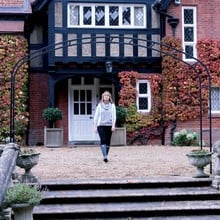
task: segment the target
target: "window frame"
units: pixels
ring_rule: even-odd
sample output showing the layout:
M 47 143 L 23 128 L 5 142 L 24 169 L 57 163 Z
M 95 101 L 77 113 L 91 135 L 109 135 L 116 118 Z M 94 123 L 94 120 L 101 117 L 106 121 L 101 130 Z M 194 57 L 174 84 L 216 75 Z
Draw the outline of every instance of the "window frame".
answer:
M 149 113 L 151 110 L 151 92 L 150 81 L 148 80 L 138 80 L 136 84 L 137 94 L 136 100 L 137 112 L 145 113 Z M 139 109 L 139 98 L 147 98 L 148 102 L 148 109 L 142 110 L 144 109 Z M 147 94 L 140 94 L 139 91 L 139 84 L 141 84 L 142 83 L 146 83 L 147 85 Z
M 212 93 L 212 89 L 217 88 L 218 90 L 219 101 L 218 99 L 219 103 L 218 103 L 220 107 L 220 104 L 220 87 L 216 86 L 212 86 L 211 89 L 211 104 L 213 104 Z M 219 110 L 212 110 L 212 105 L 211 107 L 211 113 L 214 114 L 220 114 L 220 109 L 219 107 Z
M 146 5 L 144 4 L 105 4 L 99 3 L 95 4 L 89 3 L 74 3 L 70 2 L 72 3 L 68 3 L 67 10 L 67 27 L 70 28 L 101 28 L 117 28 L 119 29 L 124 28 L 128 29 L 129 28 L 138 28 L 142 29 L 146 28 L 146 23 L 147 17 L 146 12 L 147 14 Z M 97 7 L 100 6 L 104 7 L 105 12 L 105 16 L 104 21 L 105 19 L 104 25 L 95 25 L 96 21 L 95 17 L 96 13 L 96 7 Z M 110 25 L 109 12 L 110 7 L 112 7 L 114 6 L 118 7 L 118 12 L 119 20 L 118 25 Z M 75 25 L 71 24 L 70 19 L 70 7 L 73 6 L 79 7 L 78 17 L 79 21 L 78 25 Z M 87 6 L 85 7 L 91 7 L 91 24 L 87 25 L 83 24 L 83 15 L 84 17 L 83 11 L 83 7 Z M 143 8 L 143 25 L 141 26 L 139 25 L 135 25 L 135 13 L 134 13 L 136 8 Z M 131 20 L 129 25 L 123 24 L 122 18 L 123 20 L 123 13 L 122 8 L 124 7 L 130 7 L 131 11 L 130 18 Z
M 183 6 L 182 9 L 182 37 L 183 51 L 186 52 L 186 46 L 192 46 L 193 48 L 193 57 L 197 58 L 197 50 L 196 46 L 197 42 L 197 8 L 192 6 Z M 191 24 L 185 24 L 184 21 L 184 11 L 187 10 L 193 10 L 193 23 Z M 193 41 L 184 41 L 185 37 L 185 33 L 184 29 L 187 27 L 189 27 L 193 28 Z M 186 56 L 187 55 L 183 54 L 183 60 L 188 62 L 192 62 L 196 61 L 194 59 L 186 58 Z

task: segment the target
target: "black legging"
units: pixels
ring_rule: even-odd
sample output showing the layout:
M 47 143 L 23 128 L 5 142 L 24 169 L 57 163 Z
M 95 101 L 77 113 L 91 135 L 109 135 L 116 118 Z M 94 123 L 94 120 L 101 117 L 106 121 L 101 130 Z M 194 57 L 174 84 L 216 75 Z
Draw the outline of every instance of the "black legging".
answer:
M 110 146 L 112 133 L 111 126 L 98 126 L 98 132 L 100 139 L 101 145 L 105 145 Z

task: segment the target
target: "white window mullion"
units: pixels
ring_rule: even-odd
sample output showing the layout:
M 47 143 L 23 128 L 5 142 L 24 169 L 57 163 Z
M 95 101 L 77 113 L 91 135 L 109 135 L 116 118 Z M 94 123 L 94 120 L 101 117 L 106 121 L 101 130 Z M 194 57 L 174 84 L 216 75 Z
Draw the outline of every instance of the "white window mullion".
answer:
M 94 27 L 95 27 L 95 5 L 92 5 L 92 12 L 91 10 L 92 15 L 92 19 L 91 26 Z
M 105 26 L 107 27 L 111 26 L 109 24 L 109 5 L 105 5 Z
M 81 27 L 82 25 L 83 27 L 83 15 L 84 17 L 83 12 L 83 6 L 82 5 L 78 6 L 80 7 L 79 11 L 80 9 L 80 23 L 79 21 Z
M 131 25 L 130 23 L 131 27 L 134 27 L 134 7 L 132 7 L 134 6 L 130 7 L 131 11 L 130 20 L 131 18 Z

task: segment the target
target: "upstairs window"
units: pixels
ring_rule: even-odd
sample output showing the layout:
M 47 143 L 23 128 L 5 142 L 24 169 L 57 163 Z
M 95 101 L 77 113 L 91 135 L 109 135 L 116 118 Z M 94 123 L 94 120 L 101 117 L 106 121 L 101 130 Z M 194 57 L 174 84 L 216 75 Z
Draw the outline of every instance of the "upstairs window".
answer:
M 103 5 L 99 4 L 88 4 L 68 3 L 68 27 L 79 27 L 77 28 L 89 27 L 104 28 L 108 27 L 117 28 L 146 28 L 146 9 L 145 5 L 140 5 L 118 4 L 107 4 Z
M 150 82 L 146 80 L 141 80 L 137 82 L 137 89 L 138 93 L 137 98 L 137 111 L 140 112 L 149 112 L 151 108 L 151 103 L 150 86 Z
M 193 57 L 197 57 L 196 45 L 197 41 L 196 32 L 197 32 L 196 23 L 196 7 L 183 7 L 182 10 L 182 31 L 183 37 L 182 35 L 183 43 L 183 48 L 186 55 L 184 55 L 183 59 L 187 61 L 193 61 L 195 60 L 191 58 Z

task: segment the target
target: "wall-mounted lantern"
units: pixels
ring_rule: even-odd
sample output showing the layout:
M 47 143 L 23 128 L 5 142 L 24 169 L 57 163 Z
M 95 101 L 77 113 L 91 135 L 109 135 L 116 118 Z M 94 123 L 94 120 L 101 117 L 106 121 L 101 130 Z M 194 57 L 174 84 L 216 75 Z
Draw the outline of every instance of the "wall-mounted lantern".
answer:
M 106 73 L 112 73 L 112 61 L 106 61 L 105 65 L 106 69 Z

